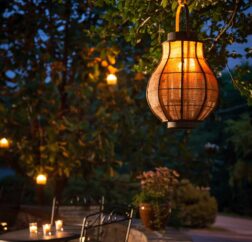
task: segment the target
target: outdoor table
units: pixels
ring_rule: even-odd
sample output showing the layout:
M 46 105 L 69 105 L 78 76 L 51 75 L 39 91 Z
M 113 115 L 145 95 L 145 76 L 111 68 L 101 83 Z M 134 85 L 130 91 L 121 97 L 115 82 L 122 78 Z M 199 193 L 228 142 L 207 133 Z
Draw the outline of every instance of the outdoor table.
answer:
M 27 229 L 18 230 L 10 232 L 5 233 L 0 235 L 0 242 L 25 242 L 34 241 L 38 242 L 49 241 L 68 241 L 74 239 L 79 238 L 79 233 L 68 231 L 63 231 L 57 232 L 53 231 L 51 235 L 43 235 L 43 232 L 39 230 L 36 234 L 30 234 L 28 227 Z

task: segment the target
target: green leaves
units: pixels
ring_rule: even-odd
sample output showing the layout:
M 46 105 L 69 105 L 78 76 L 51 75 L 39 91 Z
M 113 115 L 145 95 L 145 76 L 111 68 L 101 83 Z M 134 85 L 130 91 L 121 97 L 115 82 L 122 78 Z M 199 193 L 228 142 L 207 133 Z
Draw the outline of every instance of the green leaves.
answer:
M 162 0 L 161 2 L 161 6 L 164 8 L 166 8 L 168 4 L 168 0 Z
M 247 191 L 243 188 L 243 184 L 252 184 L 252 165 L 251 161 L 252 151 L 252 143 L 251 139 L 252 131 L 251 118 L 248 114 L 244 114 L 239 120 L 231 120 L 227 121 L 227 126 L 225 131 L 230 134 L 228 141 L 231 141 L 234 146 L 235 151 L 237 155 L 237 160 L 233 165 L 230 170 L 230 184 L 234 187 L 242 187 L 241 191 Z
M 241 94 L 242 95 L 246 97 L 248 101 L 248 104 L 251 105 L 252 103 L 252 68 L 248 64 L 244 64 L 246 65 L 237 66 L 234 71 L 235 75 L 234 74 L 234 79 L 233 83 L 235 88 L 239 90 Z
M 14 140 L 13 155 L 24 173 L 33 176 L 41 168 L 45 169 L 51 179 L 59 175 L 64 177 L 73 174 L 80 174 L 87 176 L 97 170 L 108 171 L 111 167 L 116 170 L 121 165 L 131 174 L 163 162 L 177 164 L 178 160 L 191 159 L 191 151 L 187 149 L 180 136 L 175 133 L 167 133 L 166 127 L 153 117 L 145 100 L 145 90 L 150 73 L 154 70 L 161 57 L 161 42 L 166 40 L 166 34 L 174 29 L 175 21 L 174 17 L 178 1 L 160 0 L 110 0 L 84 1 L 75 0 L 65 1 L 40 2 L 35 5 L 28 2 L 17 4 L 23 14 L 19 13 L 10 3 L 5 11 L 9 12 L 9 17 L 1 16 L 1 40 L 6 49 L 1 50 L 0 74 L 1 80 L 0 101 L 1 129 Z M 188 2 L 191 13 L 191 27 L 201 33 L 202 38 L 207 39 L 206 50 L 210 46 L 234 7 L 232 1 L 197 0 Z M 211 53 L 206 53 L 209 60 L 217 70 L 226 64 L 227 57 L 227 46 L 238 41 L 244 41 L 250 30 L 240 23 L 249 23 L 249 17 L 244 13 L 238 12 L 232 28 L 220 39 Z M 114 89 L 106 85 L 106 76 L 108 72 L 117 72 L 118 84 Z M 15 79 L 7 78 L 5 74 L 7 70 L 15 70 Z M 239 84 L 242 90 L 245 82 L 241 76 Z M 242 4 L 245 10 L 248 4 L 245 0 Z M 245 85 L 246 92 L 250 90 L 250 86 Z

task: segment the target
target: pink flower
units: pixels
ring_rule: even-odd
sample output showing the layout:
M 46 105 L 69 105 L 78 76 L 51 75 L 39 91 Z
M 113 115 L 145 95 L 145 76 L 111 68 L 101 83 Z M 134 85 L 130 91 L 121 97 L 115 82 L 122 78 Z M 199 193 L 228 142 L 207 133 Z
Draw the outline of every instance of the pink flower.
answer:
M 140 179 L 141 187 L 143 191 L 148 193 L 149 195 L 157 198 L 169 196 L 173 190 L 174 185 L 178 182 L 176 178 L 180 175 L 174 170 L 170 170 L 169 168 L 165 167 L 156 167 L 154 171 L 150 170 L 152 171 L 143 172 L 142 175 L 136 177 Z

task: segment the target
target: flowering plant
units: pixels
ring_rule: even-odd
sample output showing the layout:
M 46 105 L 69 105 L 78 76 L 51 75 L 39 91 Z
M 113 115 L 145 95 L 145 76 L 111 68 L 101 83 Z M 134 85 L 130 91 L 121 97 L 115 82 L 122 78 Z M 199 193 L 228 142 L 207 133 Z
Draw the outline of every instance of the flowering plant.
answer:
M 136 203 L 145 202 L 153 202 L 151 201 L 159 202 L 163 202 L 171 200 L 172 195 L 174 188 L 178 182 L 178 180 L 179 174 L 174 170 L 170 169 L 166 167 L 159 167 L 152 171 L 143 172 L 142 174 L 137 177 L 140 180 L 141 184 L 141 193 L 136 197 L 135 201 Z
M 137 177 L 141 183 L 141 192 L 135 196 L 134 201 L 135 205 L 139 205 L 139 213 L 144 225 L 149 228 L 157 230 L 162 229 L 166 226 L 167 219 L 171 210 L 171 203 L 173 192 L 175 187 L 178 183 L 178 179 L 179 175 L 175 170 L 170 169 L 166 167 L 159 167 L 152 171 L 144 172 Z M 146 211 L 147 213 L 143 212 Z

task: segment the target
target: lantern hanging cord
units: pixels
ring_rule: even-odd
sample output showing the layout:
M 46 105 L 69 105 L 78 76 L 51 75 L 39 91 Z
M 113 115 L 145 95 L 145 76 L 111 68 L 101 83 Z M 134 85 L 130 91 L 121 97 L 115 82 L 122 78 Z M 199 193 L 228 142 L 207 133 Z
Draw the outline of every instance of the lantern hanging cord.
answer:
M 236 0 L 235 3 L 235 5 L 231 15 L 228 21 L 224 27 L 220 30 L 219 34 L 215 37 L 214 41 L 209 49 L 209 52 L 213 50 L 216 44 L 220 39 L 225 32 L 234 24 L 235 18 L 239 9 L 241 0 Z
M 186 19 L 186 32 L 189 32 L 189 11 L 188 9 L 186 0 L 178 0 L 178 7 L 176 13 L 176 22 L 175 31 L 178 32 L 180 31 L 180 19 L 181 9 L 183 8 L 185 9 Z

